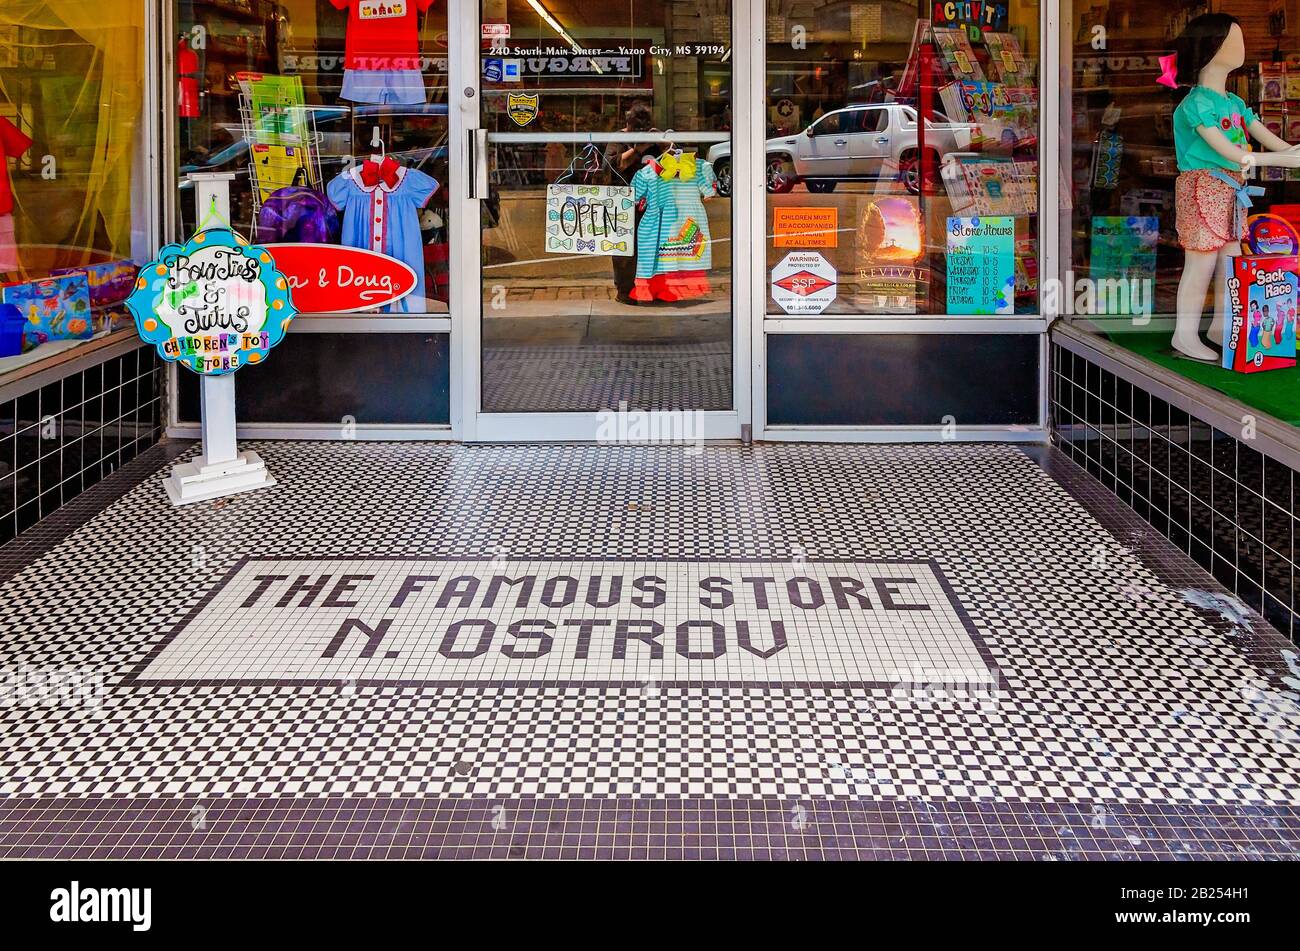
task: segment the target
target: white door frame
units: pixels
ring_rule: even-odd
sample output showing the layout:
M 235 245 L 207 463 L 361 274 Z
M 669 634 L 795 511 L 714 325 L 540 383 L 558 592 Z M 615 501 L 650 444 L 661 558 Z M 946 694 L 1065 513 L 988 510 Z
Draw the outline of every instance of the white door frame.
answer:
M 451 419 L 453 436 L 468 442 L 597 441 L 601 418 L 599 413 L 484 413 L 481 408 L 481 237 L 479 200 L 469 197 L 474 169 L 470 168 L 470 136 L 480 128 L 480 0 L 449 0 L 448 21 L 450 176 L 452 187 L 450 266 L 452 277 L 450 296 L 452 319 Z M 762 156 L 763 123 L 751 120 L 763 106 L 761 75 L 755 76 L 755 54 L 761 67 L 763 14 L 762 0 L 733 0 L 732 32 L 743 41 L 732 45 L 733 186 L 732 195 L 732 323 L 733 409 L 725 411 L 703 411 L 700 415 L 705 440 L 739 439 L 751 425 L 751 361 L 755 307 L 753 257 L 746 249 L 762 247 L 762 175 L 755 175 L 755 156 Z M 651 432 L 675 432 L 666 422 Z M 754 188 L 758 187 L 759 216 L 755 218 Z

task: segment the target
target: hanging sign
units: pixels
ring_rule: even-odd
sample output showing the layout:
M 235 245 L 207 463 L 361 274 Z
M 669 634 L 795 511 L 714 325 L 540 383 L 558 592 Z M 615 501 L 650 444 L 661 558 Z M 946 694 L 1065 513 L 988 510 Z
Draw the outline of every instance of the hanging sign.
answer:
M 270 349 L 282 340 L 296 312 L 288 282 L 266 248 L 249 244 L 243 237 L 223 228 L 196 233 L 187 243 L 165 245 L 156 259 L 141 269 L 135 288 L 126 302 L 142 339 L 154 345 L 162 359 L 180 363 L 202 375 L 221 375 L 264 360 Z
M 287 280 L 299 314 L 346 313 L 369 310 L 386 306 L 404 298 L 415 290 L 419 278 L 409 265 L 390 256 L 366 249 L 332 245 L 291 243 L 267 246 L 277 266 Z
M 1011 216 L 983 216 L 979 217 L 951 217 L 947 219 L 947 309 L 950 314 L 996 315 L 1013 314 L 1015 289 L 1014 268 L 1015 218 Z
M 773 299 L 788 315 L 819 315 L 836 299 L 838 276 L 834 267 L 820 253 L 799 251 L 788 254 L 771 272 L 771 294 Z
M 570 184 L 550 184 L 547 188 L 545 234 L 545 250 L 550 253 L 604 256 L 635 256 L 633 189 L 629 186 Z

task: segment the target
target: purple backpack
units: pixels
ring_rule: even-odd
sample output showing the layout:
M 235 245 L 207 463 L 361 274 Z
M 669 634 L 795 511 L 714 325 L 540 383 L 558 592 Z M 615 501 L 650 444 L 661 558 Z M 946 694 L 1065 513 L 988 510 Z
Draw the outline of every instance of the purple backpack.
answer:
M 341 226 L 336 210 L 322 193 L 303 186 L 287 186 L 272 193 L 263 204 L 258 216 L 257 243 L 305 243 L 334 244 L 339 241 Z

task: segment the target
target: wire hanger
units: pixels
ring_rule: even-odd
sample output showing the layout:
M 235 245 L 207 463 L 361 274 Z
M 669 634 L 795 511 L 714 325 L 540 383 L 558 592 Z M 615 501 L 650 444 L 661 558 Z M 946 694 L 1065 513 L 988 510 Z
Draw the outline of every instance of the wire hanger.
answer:
M 602 167 L 607 168 L 624 187 L 629 184 L 627 180 L 617 168 L 609 162 L 602 150 L 592 142 L 588 142 L 580 153 L 576 153 L 567 167 L 555 181 L 556 185 L 568 183 L 576 174 L 579 161 L 584 164 L 583 177 L 584 182 L 589 181 L 593 173 Z
M 213 195 L 210 201 L 210 206 L 206 213 L 200 220 L 195 232 L 211 231 L 210 224 L 215 224 L 218 230 L 224 230 L 235 233 L 233 226 L 227 219 L 220 214 L 217 207 L 217 197 Z

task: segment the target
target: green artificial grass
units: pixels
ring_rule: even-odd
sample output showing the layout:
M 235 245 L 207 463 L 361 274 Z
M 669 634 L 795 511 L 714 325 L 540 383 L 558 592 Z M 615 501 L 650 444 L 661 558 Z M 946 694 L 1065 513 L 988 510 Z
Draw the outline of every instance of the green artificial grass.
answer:
M 1168 333 L 1144 333 L 1124 332 L 1107 335 L 1111 342 L 1195 382 L 1207 386 L 1262 412 L 1294 425 L 1300 425 L 1300 366 L 1248 374 L 1224 369 L 1220 366 L 1176 358 L 1172 355 Z

